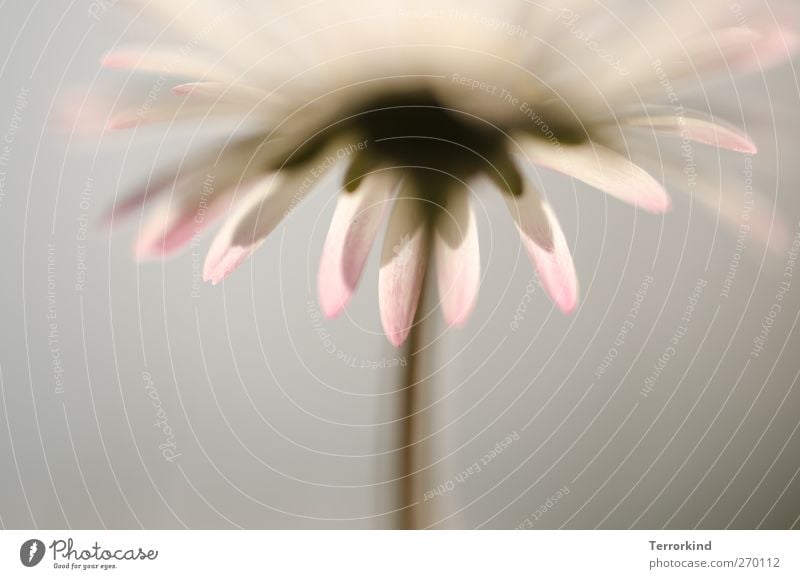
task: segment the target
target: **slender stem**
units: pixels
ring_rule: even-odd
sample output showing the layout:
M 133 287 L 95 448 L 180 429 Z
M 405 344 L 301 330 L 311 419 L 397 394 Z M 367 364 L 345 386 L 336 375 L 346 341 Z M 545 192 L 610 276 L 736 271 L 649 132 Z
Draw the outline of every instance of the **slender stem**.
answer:
M 407 339 L 406 349 L 407 355 L 407 363 L 402 394 L 402 415 L 400 447 L 401 451 L 400 465 L 401 473 L 400 503 L 403 508 L 400 512 L 402 517 L 400 529 L 419 529 L 423 527 L 425 519 L 420 498 L 421 465 L 424 461 L 420 459 L 421 454 L 420 445 L 422 417 L 421 380 L 422 372 L 420 368 L 422 352 L 423 319 L 427 313 L 426 303 L 427 283 L 427 272 L 423 282 L 415 321 Z

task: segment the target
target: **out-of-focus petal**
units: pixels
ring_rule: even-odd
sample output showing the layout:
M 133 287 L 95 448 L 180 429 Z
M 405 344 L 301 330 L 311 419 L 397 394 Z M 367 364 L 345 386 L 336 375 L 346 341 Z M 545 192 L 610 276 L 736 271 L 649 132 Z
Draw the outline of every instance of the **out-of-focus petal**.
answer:
M 734 151 L 752 154 L 757 153 L 757 147 L 747 135 L 736 127 L 715 118 L 708 114 L 697 111 L 682 109 L 680 115 L 675 115 L 675 108 L 663 107 L 648 107 L 646 113 L 640 115 L 626 116 L 619 119 L 620 124 L 636 127 L 646 127 L 662 133 L 678 136 L 700 143 Z
M 401 189 L 395 201 L 384 241 L 379 278 L 379 296 L 380 312 L 383 328 L 392 345 L 400 346 L 406 339 L 414 322 L 428 260 L 429 237 L 426 202 L 420 198 L 407 180 L 406 186 Z
M 548 217 L 544 210 L 540 196 L 530 183 L 525 182 L 522 194 L 517 196 L 503 195 L 509 210 L 525 243 L 532 243 L 545 250 L 550 251 L 554 248 L 553 236 Z
M 203 273 L 204 280 L 217 284 L 235 270 L 257 247 L 278 224 L 289 210 L 293 196 L 296 192 L 291 179 L 287 179 L 287 174 L 273 174 L 267 176 L 250 189 L 236 207 L 214 239 L 205 259 Z
M 267 92 L 251 86 L 218 82 L 192 82 L 174 86 L 171 91 L 174 96 L 184 96 L 188 100 L 198 100 L 215 103 L 228 103 L 249 110 L 268 101 L 270 106 L 275 107 L 277 96 L 270 97 Z
M 170 48 L 135 47 L 124 49 L 120 49 L 105 55 L 100 62 L 103 67 L 113 69 L 150 73 L 173 77 L 181 77 L 207 81 L 234 82 L 238 76 L 235 71 L 225 69 L 218 64 L 214 65 L 216 59 L 210 55 L 203 55 L 184 50 L 180 47 Z
M 224 147 L 200 154 L 184 163 L 150 180 L 138 191 L 126 197 L 105 212 L 100 220 L 101 225 L 107 226 L 114 220 L 124 219 L 150 202 L 157 200 L 167 193 L 171 193 L 180 199 L 195 197 L 198 201 L 214 196 L 239 183 L 246 183 L 279 165 L 280 161 L 287 153 L 283 147 L 277 147 L 272 143 L 264 144 L 264 138 L 260 136 L 241 140 Z
M 318 276 L 318 294 L 322 312 L 329 318 L 338 315 L 346 306 L 354 292 L 383 217 L 389 196 L 393 195 L 402 177 L 396 172 L 379 171 L 364 177 L 357 189 L 353 193 L 340 192 L 337 204 L 323 248 Z
M 328 171 L 335 166 L 337 142 L 322 148 L 305 163 L 285 168 L 262 179 L 247 193 L 242 201 L 238 201 L 233 212 L 216 236 L 206 257 L 203 274 L 204 280 L 216 284 L 220 282 L 252 254 L 282 220 L 325 176 Z
M 526 182 L 523 194 L 517 197 L 505 196 L 510 212 L 520 234 L 525 249 L 538 273 L 543 286 L 554 302 L 564 313 L 571 313 L 576 307 L 578 300 L 578 286 L 577 277 L 571 253 L 560 225 L 554 213 L 547 202 L 543 200 L 530 182 Z
M 463 326 L 474 309 L 477 300 L 480 283 L 481 266 L 477 224 L 472 206 L 469 192 L 459 188 L 447 194 L 445 205 L 435 221 L 434 234 L 434 252 L 436 264 L 438 288 L 443 315 L 446 323 L 453 326 Z
M 775 26 L 763 32 L 760 38 L 753 42 L 751 47 L 747 47 L 738 54 L 732 58 L 732 66 L 742 73 L 750 73 L 760 71 L 779 66 L 790 59 L 800 48 L 800 36 L 797 31 L 783 26 Z
M 608 194 L 628 203 L 654 213 L 663 213 L 671 207 L 670 199 L 661 184 L 641 168 L 619 153 L 591 141 L 586 141 L 579 144 L 553 144 L 543 140 L 530 137 L 521 137 L 519 142 L 527 158 L 534 163 L 557 171 L 573 177 L 601 190 Z

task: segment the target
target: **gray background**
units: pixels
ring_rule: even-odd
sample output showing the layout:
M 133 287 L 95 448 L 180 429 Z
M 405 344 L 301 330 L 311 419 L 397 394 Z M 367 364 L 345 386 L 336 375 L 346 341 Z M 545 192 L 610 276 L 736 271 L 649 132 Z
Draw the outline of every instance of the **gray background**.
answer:
M 60 94 L 115 74 L 99 71 L 99 57 L 121 39 L 149 38 L 113 5 L 95 21 L 86 1 L 57 5 L 19 0 L 0 3 L 0 132 L 9 148 L 0 194 L 2 298 L 0 302 L 0 525 L 7 528 L 393 527 L 398 519 L 397 438 L 402 371 L 360 366 L 405 358 L 381 337 L 377 305 L 377 252 L 373 252 L 354 303 L 340 320 L 315 324 L 315 273 L 332 205 L 323 194 L 307 200 L 245 266 L 221 286 L 193 288 L 193 276 L 206 241 L 164 264 L 138 264 L 130 257 L 137 221 L 110 236 L 94 228 L 80 240 L 84 220 L 94 222 L 103 209 L 153 170 L 198 144 L 192 128 L 146 130 L 91 140 L 54 128 Z M 479 213 L 484 276 L 477 310 L 464 330 L 443 331 L 438 313 L 431 318 L 426 349 L 426 462 L 419 494 L 442 485 L 446 492 L 424 503 L 430 525 L 443 528 L 653 528 L 787 528 L 800 526 L 799 341 L 800 286 L 796 275 L 759 356 L 750 355 L 785 275 L 786 249 L 771 252 L 750 235 L 737 265 L 736 234 L 689 197 L 674 191 L 675 209 L 662 219 L 634 211 L 590 189 L 542 173 L 540 177 L 568 235 L 581 282 L 581 306 L 572 317 L 559 314 L 539 289 L 499 196 L 481 195 Z M 757 186 L 765 195 L 759 210 L 784 218 L 789 239 L 800 231 L 797 158 L 800 142 L 800 110 L 793 66 L 705 87 L 716 111 L 749 130 L 762 149 L 753 162 Z M 742 198 L 743 157 L 699 150 L 703 173 L 715 187 L 722 168 L 726 195 Z M 699 279 L 706 281 L 685 334 L 647 397 L 640 392 L 670 343 Z M 595 372 L 610 350 L 646 276 L 654 277 L 631 329 L 603 376 Z M 156 391 L 179 456 L 165 461 L 153 398 Z M 480 460 L 510 434 L 518 439 L 483 465 Z M 661 154 L 678 154 L 679 141 L 663 140 Z M 730 267 L 736 272 L 728 298 L 721 295 Z M 75 287 L 84 254 L 86 267 L 84 287 Z M 477 461 L 483 466 L 477 474 L 458 476 Z M 684 99 L 702 106 L 705 96 L 697 92 Z

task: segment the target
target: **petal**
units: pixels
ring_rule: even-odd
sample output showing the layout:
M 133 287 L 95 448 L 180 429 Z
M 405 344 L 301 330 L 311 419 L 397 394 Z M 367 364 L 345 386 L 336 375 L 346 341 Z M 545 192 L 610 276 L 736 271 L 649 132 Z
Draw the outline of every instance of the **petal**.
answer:
M 193 217 L 187 214 L 182 216 L 169 200 L 155 209 L 140 232 L 135 249 L 136 258 L 140 261 L 157 258 L 163 258 L 188 243 L 195 233 L 193 226 Z
M 716 71 L 727 72 L 727 68 L 731 63 L 729 59 L 753 43 L 757 42 L 760 37 L 759 32 L 746 26 L 736 26 L 715 30 L 709 34 L 701 32 L 694 38 L 687 39 L 684 44 L 675 46 L 676 53 L 672 59 L 663 58 L 663 63 L 670 79 L 686 76 L 693 77 Z
M 203 275 L 205 280 L 216 284 L 220 282 L 250 256 L 282 220 L 304 198 L 335 164 L 337 141 L 323 148 L 304 163 L 283 169 L 262 179 L 246 194 L 216 236 L 206 257 Z
M 267 92 L 254 87 L 238 84 L 231 84 L 219 82 L 192 82 L 174 86 L 171 91 L 173 95 L 213 102 L 225 102 L 244 107 L 251 108 L 263 103 L 269 96 Z M 269 103 L 275 105 L 274 98 Z
M 181 249 L 213 223 L 223 214 L 226 207 L 221 201 L 231 197 L 235 189 L 230 189 L 223 193 L 213 195 L 209 194 L 201 195 L 182 200 L 178 199 L 170 199 L 160 205 L 149 218 L 137 240 L 136 253 L 137 260 L 162 259 Z
M 526 136 L 519 139 L 520 144 L 530 161 L 573 177 L 601 190 L 614 197 L 654 213 L 662 213 L 670 209 L 670 200 L 662 185 L 645 171 L 625 157 L 614 151 L 591 141 L 575 145 L 560 144 L 554 145 L 541 140 Z
M 382 219 L 387 201 L 395 191 L 401 179 L 400 174 L 383 171 L 366 176 L 353 193 L 340 193 L 337 204 L 323 248 L 318 277 L 318 295 L 321 308 L 325 316 L 331 318 L 341 313 L 353 295 Z
M 415 317 L 427 265 L 429 240 L 425 202 L 418 197 L 407 180 L 395 202 L 384 241 L 379 278 L 379 300 L 382 325 L 389 340 L 396 346 L 400 346 L 407 338 Z
M 727 123 L 720 122 L 710 115 L 697 111 L 682 109 L 677 116 L 675 108 L 663 107 L 649 107 L 645 114 L 624 117 L 620 119 L 620 123 L 631 126 L 651 128 L 656 131 L 672 135 L 683 137 L 696 142 L 734 151 L 752 154 L 757 153 L 757 147 L 748 136 L 737 128 Z
M 230 102 L 222 101 L 185 103 L 174 99 L 169 102 L 156 101 L 148 105 L 130 108 L 115 112 L 106 125 L 106 129 L 110 131 L 123 130 L 141 126 L 185 120 L 204 119 L 222 116 L 241 116 L 247 114 L 248 110 Z
M 237 76 L 233 71 L 225 71 L 216 63 L 217 59 L 210 55 L 193 54 L 180 47 L 171 48 L 161 48 L 144 47 L 122 49 L 106 54 L 101 61 L 101 65 L 106 68 L 151 73 L 167 76 L 219 81 L 226 82 L 233 82 Z
M 267 176 L 248 191 L 243 197 L 232 214 L 215 237 L 205 259 L 203 274 L 204 281 L 210 281 L 215 285 L 224 279 L 246 259 L 278 224 L 289 209 L 294 192 L 285 175 L 273 173 Z
M 444 319 L 448 325 L 460 327 L 466 323 L 476 304 L 480 283 L 481 263 L 476 220 L 468 191 L 459 189 L 448 194 L 444 209 L 436 220 L 434 231 L 434 253 L 436 262 L 438 287 Z
M 223 3 L 191 0 L 127 0 L 125 2 L 139 4 L 142 11 L 157 27 L 162 36 L 167 37 L 177 36 L 180 40 L 185 40 L 182 51 L 186 52 L 188 47 L 194 48 L 199 46 L 218 54 L 230 61 L 234 55 L 239 53 L 244 40 L 253 33 L 253 20 L 242 13 L 242 5 L 234 2 Z M 252 63 L 265 53 L 263 51 L 258 55 L 249 54 L 247 62 Z
M 791 59 L 800 46 L 800 38 L 794 30 L 781 26 L 776 26 L 764 32 L 760 38 L 754 42 L 751 47 L 746 48 L 732 59 L 732 65 L 743 73 L 756 72 L 778 66 Z
M 521 195 L 517 196 L 503 195 L 509 210 L 525 243 L 531 243 L 547 251 L 552 251 L 554 246 L 553 235 L 548 217 L 544 210 L 540 196 L 530 183 L 526 182 Z
M 543 286 L 554 302 L 563 312 L 568 314 L 575 310 L 578 300 L 578 282 L 572 257 L 563 232 L 555 215 L 547 202 L 541 200 L 538 194 L 530 184 L 526 184 L 525 193 L 518 199 L 520 203 L 516 206 L 509 204 L 512 216 L 514 218 L 525 248 L 538 273 Z M 543 217 L 547 224 L 539 225 L 538 230 L 545 229 L 550 232 L 551 247 L 543 246 L 535 236 L 531 235 L 525 225 L 526 220 L 537 221 Z
M 140 190 L 127 196 L 119 202 L 107 209 L 99 220 L 99 227 L 110 227 L 114 221 L 126 218 L 152 201 L 175 189 L 179 177 L 178 170 L 166 173 L 147 182 Z
M 212 197 L 239 183 L 249 182 L 262 174 L 271 167 L 278 165 L 287 152 L 284 148 L 274 147 L 274 143 L 264 144 L 264 137 L 255 137 L 241 140 L 219 149 L 203 153 L 149 181 L 141 190 L 125 198 L 105 212 L 100 223 L 108 226 L 113 220 L 122 219 L 169 192 L 181 199 L 192 197 Z
M 752 170 L 749 165 L 745 165 L 745 172 L 712 172 L 699 179 L 689 181 L 680 162 L 672 160 L 662 164 L 667 179 L 671 187 L 681 190 L 717 218 L 729 233 L 739 238 L 739 242 L 749 245 L 751 241 L 758 245 L 760 250 L 765 248 L 777 255 L 785 252 L 790 244 L 792 236 L 790 227 L 784 216 L 777 212 L 774 199 L 746 183 L 746 172 Z

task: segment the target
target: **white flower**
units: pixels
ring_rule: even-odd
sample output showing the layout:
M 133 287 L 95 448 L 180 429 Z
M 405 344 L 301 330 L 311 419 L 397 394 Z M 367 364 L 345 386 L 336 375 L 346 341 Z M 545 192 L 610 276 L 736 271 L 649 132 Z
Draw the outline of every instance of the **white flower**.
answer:
M 677 90 L 713 73 L 750 72 L 786 59 L 797 43 L 789 25 L 797 15 L 790 3 L 747 0 L 666 0 L 651 8 L 634 1 L 549 0 L 463 1 L 318 1 L 300 5 L 286 1 L 139 0 L 145 14 L 156 18 L 162 33 L 154 46 L 116 50 L 103 60 L 106 66 L 152 73 L 175 80 L 171 96 L 155 91 L 135 108 L 120 112 L 110 121 L 113 128 L 178 119 L 232 118 L 240 121 L 228 143 L 115 208 L 117 216 L 167 192 L 138 241 L 139 257 L 163 256 L 186 244 L 200 228 L 227 214 L 206 257 L 204 279 L 217 283 L 234 270 L 334 167 L 343 167 L 339 198 L 323 250 L 318 283 L 320 304 L 326 316 L 337 316 L 351 298 L 387 209 L 391 205 L 379 275 L 379 296 L 382 324 L 393 345 L 403 343 L 413 322 L 430 254 L 435 262 L 443 315 L 450 325 L 463 325 L 475 305 L 480 281 L 480 258 L 472 195 L 473 184 L 488 179 L 503 196 L 545 289 L 564 312 L 573 311 L 579 295 L 572 257 L 556 217 L 527 174 L 531 163 L 582 181 L 614 197 L 656 214 L 668 210 L 671 202 L 661 183 L 629 159 L 617 135 L 641 129 L 730 150 L 755 153 L 755 145 L 740 131 L 709 116 L 675 107 Z M 178 38 L 166 46 L 160 38 Z

